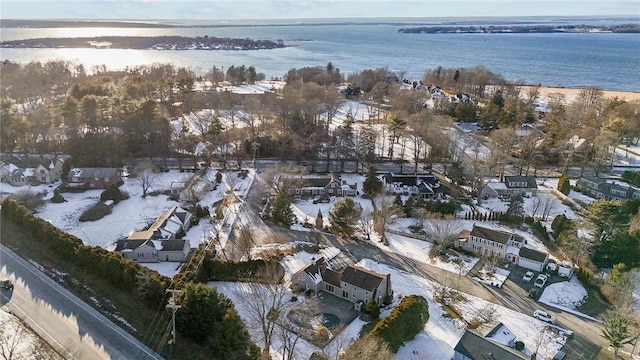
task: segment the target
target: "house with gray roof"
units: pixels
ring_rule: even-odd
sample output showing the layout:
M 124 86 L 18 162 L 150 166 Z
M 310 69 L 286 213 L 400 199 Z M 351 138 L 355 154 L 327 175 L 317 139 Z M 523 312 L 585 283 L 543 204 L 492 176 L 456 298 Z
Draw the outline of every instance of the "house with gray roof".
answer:
M 291 195 L 305 198 L 319 196 L 323 197 L 332 196 L 357 196 L 357 184 L 349 184 L 338 176 L 332 176 L 327 177 L 302 177 L 285 179 L 284 181 L 289 183 L 289 191 Z
M 537 185 L 536 178 L 532 176 L 504 176 L 503 182 L 493 181 L 488 182 L 480 191 L 480 197 L 484 199 L 498 197 L 503 197 L 507 198 L 516 195 L 521 195 L 527 197 L 536 196 L 538 188 Z
M 192 214 L 186 210 L 175 206 L 160 215 L 148 229 L 131 233 L 128 238 L 130 240 L 173 240 L 181 233 L 186 233 L 191 225 Z
M 117 241 L 114 251 L 119 253 L 131 260 L 142 263 L 145 262 L 159 262 L 163 261 L 180 262 L 184 262 L 187 258 L 190 251 L 190 245 L 188 240 L 179 239 L 181 240 L 152 240 L 126 239 Z
M 383 174 L 381 178 L 384 187 L 387 192 L 392 194 L 409 195 L 418 196 L 427 199 L 433 198 L 436 194 L 436 189 L 440 187 L 439 179 L 432 173 L 420 174 L 397 174 L 389 172 L 390 173 Z
M 72 168 L 67 175 L 65 180 L 67 185 L 73 187 L 81 187 L 101 189 L 106 189 L 113 185 L 118 186 L 122 181 L 121 170 L 117 168 Z
M 530 357 L 519 351 L 497 342 L 489 338 L 486 338 L 477 333 L 472 330 L 467 330 L 463 335 L 454 348 L 454 353 L 453 360 L 484 360 L 488 359 L 505 360 L 515 360 L 530 359 Z
M 583 176 L 575 183 L 575 189 L 580 191 L 589 196 L 598 199 L 603 198 L 608 199 L 623 200 L 640 199 L 640 189 L 630 186 L 621 184 L 610 180 L 589 176 Z
M 459 236 L 456 244 L 465 250 L 477 253 L 485 257 L 495 256 L 508 259 L 514 263 L 513 255 L 517 256 L 520 249 L 526 242 L 523 238 L 512 232 L 484 227 L 474 224 L 472 229 L 467 238 Z M 518 261 L 516 256 L 515 262 Z
M 361 306 L 371 301 L 376 301 L 381 304 L 386 297 L 392 295 L 390 276 L 389 274 L 381 274 L 353 265 L 349 265 L 340 272 L 333 270 L 328 266 L 324 257 L 321 257 L 293 275 L 292 278 L 292 288 L 299 290 L 313 290 L 317 292 L 322 291 L 336 296 L 354 303 L 357 311 Z
M 61 179 L 63 163 L 63 160 L 55 157 L 51 158 L 47 158 L 39 156 L 35 157 L 15 157 L 3 163 L 0 169 L 0 174 L 1 180 L 15 186 L 45 184 L 50 184 Z

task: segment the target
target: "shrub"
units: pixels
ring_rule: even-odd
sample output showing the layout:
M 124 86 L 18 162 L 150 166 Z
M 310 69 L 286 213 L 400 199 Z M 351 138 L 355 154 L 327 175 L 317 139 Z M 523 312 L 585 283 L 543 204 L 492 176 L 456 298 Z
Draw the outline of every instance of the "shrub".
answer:
M 539 221 L 538 221 L 532 224 L 532 230 L 535 235 L 539 238 L 543 240 L 548 242 L 550 240 L 549 235 L 544 225 Z
M 555 237 L 557 238 L 571 225 L 571 221 L 563 214 L 560 214 L 555 217 L 551 225 L 551 228 Z
M 121 201 L 126 199 L 129 197 L 127 193 L 120 191 L 120 190 L 116 185 L 112 185 L 101 193 L 100 197 L 100 201 L 104 202 L 105 201 L 109 200 L 113 200 L 116 204 Z
M 17 192 L 10 197 L 19 204 L 23 206 L 30 212 L 35 212 L 39 210 L 45 203 L 40 195 L 28 190 L 22 190 Z
M 371 301 L 365 305 L 363 311 L 368 314 L 374 319 L 378 319 L 379 317 L 380 312 L 380 308 L 379 304 L 375 301 Z
M 51 202 L 56 203 L 62 203 L 66 201 L 65 199 L 58 190 L 55 190 L 54 192 L 54 196 L 52 197 Z
M 100 219 L 112 212 L 109 207 L 102 203 L 98 203 L 84 211 L 80 216 L 79 221 L 83 222 L 90 221 L 95 221 Z
M 217 172 L 215 176 L 215 179 L 217 183 L 221 183 L 222 181 L 222 174 L 219 172 Z
M 524 344 L 522 341 L 516 341 L 514 346 L 516 350 L 520 351 L 524 350 L 525 345 Z
M 386 341 L 389 345 L 390 350 L 395 353 L 403 343 L 414 338 L 424 327 L 429 317 L 427 301 L 423 296 L 411 295 L 404 298 L 399 305 L 394 308 L 390 315 L 377 323 L 370 334 L 372 336 L 378 336 Z

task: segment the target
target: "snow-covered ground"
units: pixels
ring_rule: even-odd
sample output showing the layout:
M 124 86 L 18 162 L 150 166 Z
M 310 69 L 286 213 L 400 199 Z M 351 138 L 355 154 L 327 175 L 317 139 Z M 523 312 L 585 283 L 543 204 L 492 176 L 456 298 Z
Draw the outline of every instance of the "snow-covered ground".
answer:
M 365 258 L 356 265 L 381 273 L 391 273 L 391 282 L 396 298 L 414 294 L 426 297 L 429 307 L 429 319 L 424 329 L 413 339 L 400 348 L 395 357 L 397 359 L 417 359 L 450 360 L 453 355 L 453 349 L 464 332 L 465 323 L 448 318 L 440 305 L 433 300 L 433 294 L 438 285 L 434 282 L 389 266 Z M 542 335 L 544 344 L 540 349 L 539 359 L 553 356 L 566 342 L 566 337 L 549 332 L 545 332 L 546 324 L 528 315 L 520 313 L 469 295 L 463 294 L 467 300 L 453 304 L 462 314 L 464 320 L 469 321 L 483 313 L 495 308 L 495 321 L 499 321 L 516 339 L 525 342 L 525 354 L 531 354 L 536 342 Z M 250 320 L 241 299 L 248 290 L 245 283 L 212 282 L 208 286 L 214 286 L 233 301 L 240 315 L 246 323 Z M 330 353 L 337 351 L 333 347 L 339 346 L 345 348 L 353 341 L 364 324 L 362 320 L 356 319 L 324 349 Z M 319 350 L 316 346 L 301 339 L 296 348 L 297 358 L 307 358 L 315 351 Z M 256 327 L 249 326 L 249 331 L 255 342 L 260 343 L 260 333 Z M 277 358 L 281 353 L 282 345 L 277 338 L 271 348 Z M 381 316 L 389 314 L 387 309 Z
M 53 203 L 48 201 L 53 194 L 52 188 L 47 185 L 14 187 L 6 183 L 0 183 L 0 192 L 6 195 L 23 190 L 28 190 L 39 193 L 48 192 L 45 205 L 36 215 L 64 231 L 80 238 L 85 245 L 102 247 L 111 250 L 117 241 L 125 238 L 135 231 L 140 231 L 147 227 L 161 214 L 173 207 L 182 205 L 163 194 L 154 196 L 148 195 L 142 199 L 142 189 L 136 178 L 124 178 L 124 184 L 119 188 L 131 196 L 112 207 L 112 213 L 96 221 L 80 222 L 79 217 L 87 209 L 99 202 L 102 190 L 90 190 L 80 193 L 63 193 L 66 203 Z M 208 207 L 213 214 L 214 204 L 233 192 L 234 201 L 224 209 L 224 220 L 215 225 L 207 219 L 202 219 L 200 224 L 189 229 L 185 237 L 193 248 L 219 234 L 220 245 L 224 247 L 239 210 L 255 176 L 255 171 L 249 170 L 245 179 L 237 177 L 237 171 L 222 172 L 222 182 L 215 190 L 203 192 L 199 198 L 199 205 Z M 185 182 L 194 174 L 175 171 L 156 173 L 149 193 L 168 190 L 173 182 Z M 162 263 L 154 264 L 144 263 L 142 264 L 170 277 L 177 273 L 178 263 Z M 217 170 L 210 168 L 199 182 L 214 182 Z
M 632 294 L 634 299 L 635 299 L 635 306 L 636 310 L 640 315 L 640 271 L 636 270 L 637 271 L 632 272 L 632 279 L 634 286 L 634 290 Z
M 574 309 L 582 304 L 586 300 L 587 292 L 583 285 L 579 281 L 575 275 L 568 281 L 560 282 L 548 285 L 540 297 L 538 301 L 548 304 L 554 304 L 563 306 L 566 308 Z
M 30 329 L 22 324 L 17 317 L 7 312 L 4 308 L 0 308 L 0 326 L 2 327 L 0 331 L 0 340 L 2 343 L 0 346 L 0 356 L 4 359 L 30 359 L 34 355 L 32 349 L 38 342 L 37 335 Z
M 492 272 L 486 265 L 478 271 L 478 277 L 474 276 L 473 279 L 482 283 L 489 285 L 489 286 L 502 287 L 504 283 L 507 279 L 510 273 L 510 271 L 499 267 L 495 267 Z

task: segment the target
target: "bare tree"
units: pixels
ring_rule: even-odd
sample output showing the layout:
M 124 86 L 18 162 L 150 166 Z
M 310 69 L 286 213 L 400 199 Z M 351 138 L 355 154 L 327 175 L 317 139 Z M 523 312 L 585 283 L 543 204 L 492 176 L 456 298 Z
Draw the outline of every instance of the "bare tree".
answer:
M 440 249 L 444 249 L 453 247 L 457 238 L 459 225 L 452 221 L 431 221 L 431 229 L 429 232 L 429 236 L 432 240 Z
M 246 226 L 240 225 L 238 229 L 237 241 L 236 244 L 237 250 L 247 261 L 251 259 L 251 255 L 250 253 L 251 249 L 254 244 L 254 233 L 252 229 Z
M 247 283 L 247 291 L 238 294 L 238 298 L 240 298 L 245 307 L 250 326 L 260 329 L 263 341 L 262 348 L 263 354 L 265 359 L 269 359 L 270 349 L 277 324 L 286 306 L 286 298 L 288 294 L 288 289 L 279 282 L 274 284 Z M 281 274 L 278 263 L 270 263 L 261 274 L 265 279 L 281 279 Z
M 134 174 L 136 175 L 136 179 L 137 183 L 141 186 L 142 192 L 142 198 L 146 197 L 148 191 L 155 182 L 156 176 L 153 170 L 153 165 L 150 163 L 143 163 L 139 165 L 134 169 Z
M 303 335 L 308 334 L 312 330 L 310 326 L 312 320 L 318 316 L 319 311 L 317 298 L 314 297 L 294 307 L 287 312 L 286 316 L 281 316 L 278 325 L 278 336 L 282 343 L 282 348 L 283 360 L 295 360 L 295 350 L 299 340 Z
M 366 236 L 366 237 L 369 242 L 374 231 L 374 219 L 373 212 L 368 210 L 363 210 L 359 219 L 358 230 L 362 235 Z
M 532 207 L 531 216 L 535 218 L 537 217 L 538 213 L 538 211 L 542 209 L 543 201 L 543 197 L 540 193 L 540 195 L 534 197 L 532 201 Z
M 401 211 L 393 202 L 393 199 L 389 197 L 380 197 L 373 200 L 374 209 L 373 214 L 374 229 L 380 236 L 382 241 L 386 246 L 388 243 L 385 233 L 389 225 L 393 223 Z
M 543 209 L 542 218 L 544 222 L 548 219 L 550 212 L 554 209 L 557 204 L 558 201 L 556 197 L 548 194 L 543 194 L 545 195 L 541 195 L 542 199 L 542 211 Z
M 30 335 L 17 321 L 12 318 L 9 318 L 0 322 L 0 356 L 5 360 L 26 360 L 27 358 L 24 354 L 25 347 L 24 342 L 24 338 Z

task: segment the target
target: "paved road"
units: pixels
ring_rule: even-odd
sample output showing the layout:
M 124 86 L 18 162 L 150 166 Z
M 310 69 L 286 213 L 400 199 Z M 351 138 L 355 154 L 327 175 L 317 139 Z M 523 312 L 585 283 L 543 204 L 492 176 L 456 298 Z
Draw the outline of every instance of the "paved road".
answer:
M 10 278 L 16 286 L 13 291 L 3 290 L 0 300 L 4 307 L 22 320 L 47 342 L 53 346 L 65 359 L 91 360 L 98 359 L 161 359 L 161 357 L 97 311 L 61 286 L 9 249 L 0 244 L 0 278 Z

